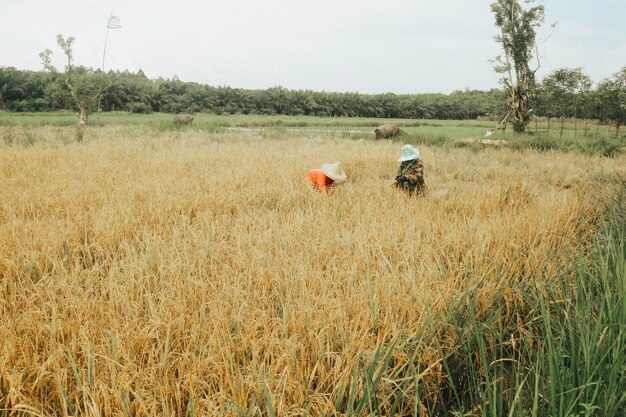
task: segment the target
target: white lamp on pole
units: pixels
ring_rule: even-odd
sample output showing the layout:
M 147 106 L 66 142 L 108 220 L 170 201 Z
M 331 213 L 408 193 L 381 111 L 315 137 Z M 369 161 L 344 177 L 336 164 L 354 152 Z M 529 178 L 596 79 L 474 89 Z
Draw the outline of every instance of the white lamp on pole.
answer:
M 107 22 L 107 30 L 106 34 L 103 54 L 102 67 L 102 72 L 104 72 L 104 68 L 106 51 L 106 47 L 108 39 L 109 30 L 112 29 L 116 29 L 121 28 L 120 18 L 117 16 L 113 15 L 113 10 Z
M 107 25 L 107 29 L 104 46 L 102 64 L 101 71 L 102 69 L 102 76 L 104 76 L 105 59 L 109 30 L 112 29 L 117 29 L 121 28 L 120 20 L 118 16 L 113 15 L 113 10 L 108 20 Z M 97 112 L 98 110 L 98 117 L 99 119 L 99 114 L 101 110 L 101 94 L 99 94 Z M 101 87 L 102 90 L 102 84 Z

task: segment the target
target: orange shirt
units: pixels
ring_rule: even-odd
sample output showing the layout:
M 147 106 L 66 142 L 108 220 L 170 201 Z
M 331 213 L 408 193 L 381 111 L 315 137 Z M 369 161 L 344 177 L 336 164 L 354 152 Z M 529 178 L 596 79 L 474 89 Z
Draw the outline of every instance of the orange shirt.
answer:
M 315 187 L 319 189 L 322 193 L 327 194 L 327 187 L 330 187 L 335 181 L 328 177 L 319 169 L 311 169 L 307 174 L 307 178 Z

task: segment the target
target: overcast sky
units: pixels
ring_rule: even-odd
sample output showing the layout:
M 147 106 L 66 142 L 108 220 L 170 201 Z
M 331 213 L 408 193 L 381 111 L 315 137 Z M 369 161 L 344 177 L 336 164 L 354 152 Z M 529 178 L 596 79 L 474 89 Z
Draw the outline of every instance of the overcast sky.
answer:
M 181 80 L 239 88 L 263 89 L 278 85 L 291 89 L 371 93 L 447 93 L 464 88 L 485 90 L 498 87 L 498 77 L 490 61 L 501 51 L 493 39 L 497 32 L 489 5 L 493 0 L 181 0 L 171 2 L 154 0 L 0 0 L 0 65 L 32 70 L 42 70 L 39 53 L 47 48 L 53 50 L 56 66 L 63 67 L 62 53 L 55 43 L 56 34 L 75 37 L 74 50 L 76 64 L 98 68 L 102 66 L 108 18 L 112 12 L 120 18 L 122 29 L 110 29 L 106 46 L 105 69 L 143 71 L 150 78 L 178 76 Z M 580 67 L 596 82 L 611 76 L 626 65 L 626 0 L 546 0 L 546 25 L 539 31 L 539 38 L 549 37 L 540 46 L 541 66 L 537 74 L 541 78 L 555 69 Z M 558 25 L 552 35 L 550 25 L 557 21 Z

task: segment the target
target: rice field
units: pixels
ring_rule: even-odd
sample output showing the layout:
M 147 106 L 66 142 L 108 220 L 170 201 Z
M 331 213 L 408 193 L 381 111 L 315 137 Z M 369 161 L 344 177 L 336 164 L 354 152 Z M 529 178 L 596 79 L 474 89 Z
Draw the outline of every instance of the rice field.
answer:
M 72 126 L 0 127 L 13 140 L 0 143 L 0 416 L 27 415 L 187 415 L 208 416 L 453 415 L 439 404 L 446 399 L 441 390 L 451 372 L 443 362 L 458 348 L 462 335 L 446 330 L 446 320 L 469 292 L 475 294 L 472 312 L 477 320 L 500 306 L 493 326 L 519 321 L 517 332 L 511 333 L 511 346 L 521 343 L 527 329 L 522 316 L 532 310 L 528 290 L 552 288 L 551 281 L 576 275 L 575 254 L 592 249 L 592 241 L 602 234 L 603 200 L 615 198 L 616 186 L 626 175 L 626 154 L 612 157 L 546 150 L 496 148 L 419 146 L 425 166 L 426 196 L 409 199 L 391 187 L 402 142 L 315 132 L 167 129 L 139 124 L 105 124 L 78 131 Z M 307 171 L 326 162 L 341 162 L 349 178 L 326 198 L 303 182 Z M 363 398 L 375 399 L 376 409 L 364 405 Z M 465 410 L 466 415 L 481 415 L 481 410 Z M 434 332 L 436 338 L 425 338 L 425 332 Z M 402 398 L 402 410 L 392 408 Z

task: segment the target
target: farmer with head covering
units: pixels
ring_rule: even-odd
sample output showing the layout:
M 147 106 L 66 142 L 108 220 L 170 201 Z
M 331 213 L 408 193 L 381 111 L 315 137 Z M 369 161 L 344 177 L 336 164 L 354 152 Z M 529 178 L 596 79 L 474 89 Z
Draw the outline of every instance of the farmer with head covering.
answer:
M 394 186 L 404 191 L 410 195 L 419 194 L 423 193 L 425 186 L 423 173 L 424 169 L 419 150 L 411 145 L 407 144 L 402 147 L 400 158 L 397 160 L 401 163 L 395 179 Z
M 324 164 L 318 169 L 312 169 L 307 173 L 306 180 L 313 184 L 317 189 L 325 195 L 328 195 L 329 189 L 337 183 L 344 182 L 347 178 L 346 173 L 342 170 L 339 162 L 334 163 L 328 163 Z

